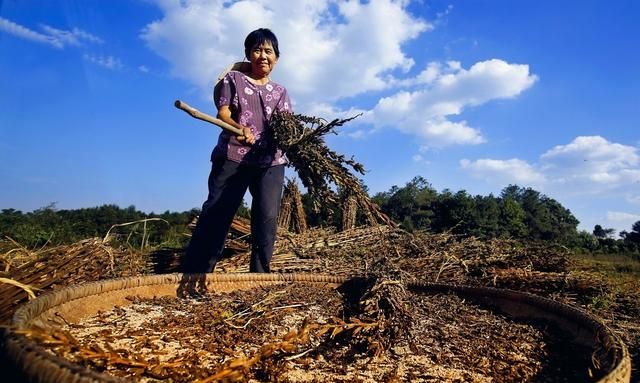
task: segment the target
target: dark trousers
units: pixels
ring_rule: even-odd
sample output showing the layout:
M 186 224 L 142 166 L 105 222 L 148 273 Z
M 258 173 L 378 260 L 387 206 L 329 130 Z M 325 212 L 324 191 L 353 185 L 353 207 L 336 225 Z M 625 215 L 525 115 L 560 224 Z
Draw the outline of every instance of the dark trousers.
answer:
M 251 226 L 252 244 L 250 266 L 250 272 L 269 272 L 274 243 L 276 238 L 277 222 L 284 179 L 284 164 L 266 168 L 241 164 L 224 159 L 214 159 L 208 182 L 209 194 L 204 204 L 186 253 L 184 269 L 185 273 L 204 273 L 213 271 L 216 263 L 220 260 L 231 223 L 248 187 L 252 196 L 251 213 Z

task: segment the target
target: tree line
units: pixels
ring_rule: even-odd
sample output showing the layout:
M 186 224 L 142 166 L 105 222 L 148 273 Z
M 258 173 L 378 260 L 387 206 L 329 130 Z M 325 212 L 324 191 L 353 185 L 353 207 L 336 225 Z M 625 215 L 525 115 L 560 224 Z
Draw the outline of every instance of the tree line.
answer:
M 371 199 L 380 206 L 381 210 L 407 231 L 424 230 L 436 233 L 446 232 L 483 238 L 509 238 L 526 241 L 547 241 L 590 252 L 608 252 L 629 254 L 637 257 L 640 253 L 640 221 L 636 222 L 629 231 L 623 231 L 618 239 L 612 238 L 613 230 L 596 225 L 593 232 L 577 231 L 579 222 L 571 212 L 557 201 L 533 189 L 510 185 L 504 188 L 499 195 L 471 195 L 463 190 L 455 192 L 446 189 L 438 193 L 424 177 L 416 177 L 401 187 L 393 186 L 387 191 L 374 194 Z M 0 240 L 9 237 L 25 247 L 32 248 L 49 244 L 71 243 L 86 238 L 104 236 L 113 225 L 131 222 L 139 222 L 119 231 L 127 233 L 126 239 L 129 244 L 136 246 L 145 241 L 145 229 L 148 242 L 158 244 L 184 245 L 187 239 L 185 235 L 186 225 L 199 213 L 198 208 L 182 212 L 144 213 L 131 206 L 124 208 L 114 205 L 68 210 L 57 210 L 54 204 L 26 213 L 14 209 L 3 209 L 0 214 Z M 337 206 L 325 206 L 319 211 L 314 211 L 308 195 L 302 195 L 309 224 L 316 226 L 338 226 L 341 219 L 341 209 Z M 244 204 L 238 213 L 246 218 L 249 214 L 248 208 Z M 151 218 L 158 219 L 145 226 L 142 222 Z M 359 224 L 365 223 L 365 216 L 359 216 Z
M 195 212 L 189 211 L 180 213 L 167 211 L 161 214 L 147 213 L 137 210 L 134 205 L 123 209 L 116 205 L 110 204 L 97 207 L 68 210 L 57 210 L 54 204 L 26 213 L 13 209 L 3 209 L 0 215 L 0 239 L 10 239 L 27 248 L 37 248 L 48 244 L 55 245 L 72 243 L 83 239 L 95 237 L 104 237 L 113 225 L 139 221 L 141 225 L 133 225 L 128 228 L 132 245 L 139 245 L 143 235 L 135 235 L 137 230 L 144 230 L 143 220 L 151 218 L 159 218 L 163 221 L 149 222 L 149 240 L 155 243 L 161 242 L 174 237 L 178 230 L 183 230 L 185 224 Z

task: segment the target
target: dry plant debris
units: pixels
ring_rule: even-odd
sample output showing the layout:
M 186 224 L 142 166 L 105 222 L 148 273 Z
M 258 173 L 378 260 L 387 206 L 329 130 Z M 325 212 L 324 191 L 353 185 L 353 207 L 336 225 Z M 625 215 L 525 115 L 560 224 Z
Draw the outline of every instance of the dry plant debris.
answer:
M 279 217 L 278 228 L 286 231 L 290 230 L 295 233 L 304 233 L 308 228 L 305 213 L 300 192 L 296 183 L 294 180 L 288 180 L 284 188 Z
M 599 274 L 574 269 L 567 249 L 542 243 L 525 245 L 511 240 L 482 240 L 448 234 L 410 233 L 385 225 L 373 227 L 364 227 L 338 232 L 331 228 L 311 228 L 300 234 L 283 231 L 279 233 L 272 265 L 273 272 L 313 272 L 349 276 L 361 275 L 376 276 L 389 281 L 423 280 L 507 288 L 535 293 L 594 312 L 619 334 L 629 347 L 634 367 L 640 364 L 640 329 L 637 319 L 640 315 L 640 295 L 620 290 Z M 57 287 L 120 276 L 179 271 L 181 252 L 142 254 L 114 248 L 104 244 L 97 238 L 66 246 L 28 250 L 14 243 L 2 242 L 1 266 L 6 272 L 0 275 L 33 287 L 36 295 Z M 238 219 L 234 224 L 232 239 L 236 244 L 235 255 L 218 263 L 217 272 L 248 272 L 247 234 L 250 230 L 247 222 Z M 450 342 L 439 341 L 456 329 L 446 314 L 458 311 L 458 302 L 449 302 L 446 310 L 434 308 L 429 310 L 430 315 L 439 319 L 433 323 L 441 330 L 433 330 L 432 350 L 436 355 L 452 353 L 445 348 Z M 370 292 L 383 291 L 394 307 L 392 323 L 405 323 L 415 319 L 402 313 L 420 311 L 414 307 L 406 308 L 396 285 L 390 283 Z M 6 324 L 18 303 L 27 301 L 27 293 L 18 287 L 0 283 L 1 313 Z M 376 328 L 375 334 L 382 332 L 400 343 L 409 333 L 401 324 L 391 325 L 373 312 L 362 311 L 352 315 L 363 322 L 371 321 L 386 326 Z M 556 334 L 546 341 L 550 348 L 562 349 L 562 334 Z M 270 338 L 266 344 L 279 343 L 283 338 Z M 406 369 L 413 371 L 418 368 L 398 367 L 399 375 Z M 300 313 L 298 332 L 306 314 Z M 467 330 L 465 337 L 481 336 Z M 426 328 L 431 322 L 423 320 L 421 326 Z M 566 355 L 579 354 L 574 350 L 569 350 Z M 637 380 L 638 373 L 635 369 L 632 380 Z M 441 368 L 433 364 L 428 371 Z M 516 325 L 511 325 L 511 331 L 518 331 Z M 473 381 L 468 376 L 460 381 Z M 507 332 L 503 336 L 507 339 L 511 334 Z
M 29 329 L 21 333 L 38 341 L 54 353 L 77 363 L 118 376 L 138 378 L 142 381 L 205 382 L 265 381 L 290 382 L 390 382 L 401 381 L 424 382 L 530 382 L 563 381 L 557 374 L 563 372 L 567 382 L 577 378 L 577 371 L 567 371 L 567 357 L 560 353 L 545 327 L 534 324 L 518 323 L 454 295 L 428 295 L 411 293 L 398 281 L 369 278 L 352 280 L 338 289 L 325 289 L 299 284 L 186 298 L 129 298 L 133 304 L 99 313 L 76 324 L 62 324 L 57 330 Z
M 146 260 L 139 254 L 125 249 L 117 249 L 105 243 L 99 238 L 92 238 L 69 245 L 58 246 L 30 251 L 21 246 L 15 247 L 5 252 L 0 261 L 5 271 L 0 272 L 0 277 L 7 278 L 26 286 L 35 292 L 40 293 L 57 288 L 90 281 L 125 276 L 138 275 L 148 270 L 150 266 L 145 264 Z M 28 293 L 21 286 L 16 284 L 0 283 L 0 324 L 8 323 L 17 304 L 24 302 L 28 299 Z
M 358 116 L 345 119 L 335 119 L 329 122 L 320 118 L 285 112 L 274 112 L 270 124 L 273 129 L 274 139 L 285 153 L 311 198 L 316 208 L 325 205 L 336 205 L 340 203 L 338 195 L 331 187 L 336 186 L 346 195 L 355 199 L 358 205 L 366 215 L 374 218 L 372 224 L 379 223 L 393 225 L 392 221 L 369 199 L 359 180 L 352 172 L 364 174 L 365 170 L 363 165 L 328 148 L 324 140 L 324 136 Z

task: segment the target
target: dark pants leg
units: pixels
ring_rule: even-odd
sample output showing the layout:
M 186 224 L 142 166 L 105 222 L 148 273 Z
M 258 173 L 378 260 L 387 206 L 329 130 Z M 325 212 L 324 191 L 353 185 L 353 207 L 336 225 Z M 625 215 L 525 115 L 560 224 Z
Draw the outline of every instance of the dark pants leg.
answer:
M 203 207 L 186 252 L 184 266 L 184 273 L 202 273 L 211 272 L 222 255 L 224 245 L 231 223 L 247 189 L 251 176 L 248 171 L 243 171 L 240 164 L 224 159 L 215 159 L 212 164 L 212 168 L 208 181 L 209 195 Z
M 276 238 L 277 224 L 277 220 L 280 207 L 284 178 L 284 165 L 280 165 L 272 167 L 257 169 L 255 174 L 249 184 L 249 189 L 252 196 L 251 216 L 252 248 L 250 264 L 250 272 L 270 272 L 270 262 L 273 252 L 274 243 Z

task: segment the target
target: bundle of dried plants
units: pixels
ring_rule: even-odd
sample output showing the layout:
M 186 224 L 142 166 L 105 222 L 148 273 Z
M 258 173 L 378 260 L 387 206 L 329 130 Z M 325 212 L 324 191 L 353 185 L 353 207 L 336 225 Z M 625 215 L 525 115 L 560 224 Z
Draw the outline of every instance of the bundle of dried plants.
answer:
M 342 206 L 342 221 L 341 226 L 343 231 L 346 230 L 355 228 L 356 224 L 357 212 L 357 202 L 355 198 L 351 196 L 347 196 L 344 200 Z
M 294 180 L 289 180 L 285 186 L 279 216 L 279 228 L 286 230 L 290 230 L 296 233 L 304 233 L 308 228 L 302 198 L 299 188 Z
M 98 238 L 92 238 L 72 244 L 39 249 L 34 251 L 29 251 L 27 256 L 23 247 L 16 247 L 6 252 L 4 257 L 9 262 L 15 259 L 20 259 L 12 263 L 10 268 L 6 269 L 0 275 L 8 283 L 0 283 L 0 323 L 7 323 L 11 317 L 17 304 L 24 302 L 35 293 L 39 293 L 59 287 L 103 279 L 141 274 L 149 271 L 150 267 L 139 255 L 127 249 L 115 248 Z
M 329 122 L 320 118 L 285 112 L 274 112 L 270 125 L 273 129 L 274 139 L 286 154 L 291 164 L 294 168 L 313 201 L 316 210 L 323 206 L 336 206 L 339 202 L 339 198 L 333 188 L 338 188 L 343 192 L 355 198 L 359 207 L 373 216 L 377 222 L 392 225 L 392 221 L 369 199 L 359 180 L 352 172 L 364 174 L 365 170 L 363 165 L 328 148 L 324 140 L 324 136 L 358 116 L 345 119 L 335 119 Z

